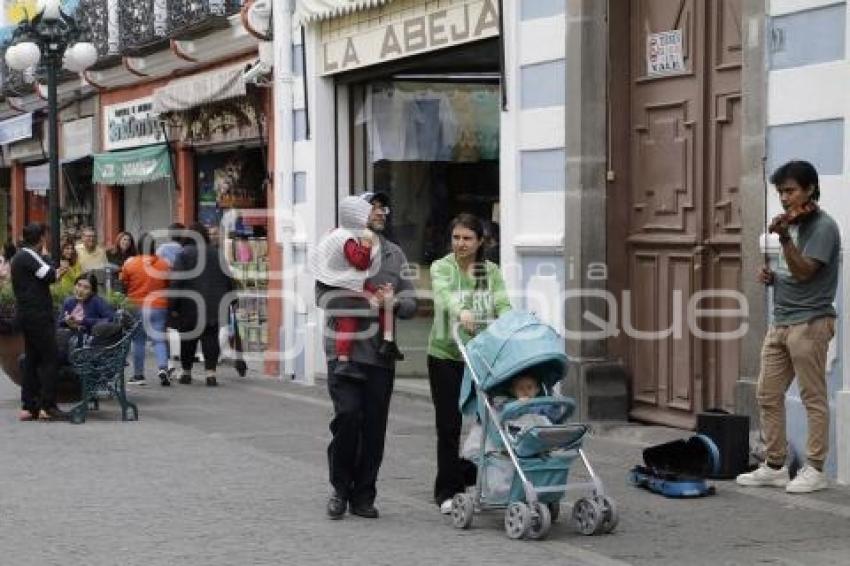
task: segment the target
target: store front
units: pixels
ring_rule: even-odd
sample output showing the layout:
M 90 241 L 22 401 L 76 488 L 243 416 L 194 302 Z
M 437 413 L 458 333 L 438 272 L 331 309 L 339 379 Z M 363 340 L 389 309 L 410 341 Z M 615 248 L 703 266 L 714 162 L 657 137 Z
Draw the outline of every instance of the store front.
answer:
M 315 92 L 310 98 L 315 132 L 314 163 L 299 163 L 297 137 L 295 169 L 307 168 L 305 216 L 315 218 L 316 230 L 309 235 L 313 243 L 335 223 L 335 208 L 341 197 L 366 191 L 386 192 L 391 201 L 387 236 L 401 245 L 411 265 L 409 272 L 422 296 L 416 318 L 398 323 L 398 342 L 407 358 L 396 367 L 399 375 L 425 375 L 427 339 L 433 319 L 429 270 L 431 263 L 449 252 L 449 222 L 463 211 L 482 218 L 491 236 L 489 258 L 499 261 L 497 237 L 501 221 L 502 179 L 500 160 L 502 108 L 498 3 L 487 0 L 471 0 L 444 6 L 424 3 L 413 8 L 396 2 L 329 20 L 324 12 L 301 14 L 302 21 L 314 18 L 320 21 L 309 28 L 307 49 L 317 54 L 307 90 Z M 324 372 L 324 359 L 320 341 L 323 328 L 322 313 L 311 308 L 305 319 L 306 351 L 305 375 Z M 330 161 L 337 164 L 330 177 L 319 164 Z M 304 273 L 299 289 L 307 289 L 309 274 Z
M 102 117 L 103 130 L 102 135 L 104 153 L 95 156 L 93 167 L 93 183 L 102 183 L 117 201 L 118 217 L 117 225 L 137 238 L 143 232 L 165 229 L 172 222 L 175 215 L 175 198 L 171 162 L 172 158 L 165 141 L 165 136 L 158 114 L 152 110 L 152 97 L 147 96 L 128 101 L 103 106 Z M 112 234 L 107 233 L 104 239 L 107 244 Z
M 269 228 L 272 220 L 267 207 L 270 190 L 267 153 L 266 98 L 264 93 L 248 90 L 242 78 L 245 63 L 240 62 L 171 81 L 153 92 L 153 108 L 162 118 L 169 139 L 181 147 L 180 168 L 191 176 L 181 176 L 181 183 L 190 184 L 192 216 L 218 236 L 218 241 L 242 290 L 236 313 L 244 348 L 249 351 L 265 351 L 269 342 L 268 316 Z
M 94 185 L 92 181 L 94 145 L 96 139 L 93 115 L 81 118 L 65 120 L 61 125 L 60 157 L 61 161 L 60 180 L 63 188 L 61 214 L 63 233 L 77 237 L 85 226 L 95 226 L 97 222 L 97 210 Z
M 19 238 L 26 219 L 26 212 L 29 208 L 28 196 L 25 179 L 25 163 L 42 158 L 41 147 L 37 140 L 32 139 L 35 130 L 33 113 L 25 113 L 0 121 L 0 146 L 2 146 L 2 161 L 0 161 L 0 242 L 15 241 Z

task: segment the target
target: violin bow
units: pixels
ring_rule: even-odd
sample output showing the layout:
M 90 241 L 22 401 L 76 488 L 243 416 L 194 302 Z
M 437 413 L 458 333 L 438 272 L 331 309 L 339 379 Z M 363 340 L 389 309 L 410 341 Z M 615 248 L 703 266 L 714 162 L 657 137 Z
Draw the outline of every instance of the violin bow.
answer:
M 763 258 L 764 266 L 768 268 L 770 263 L 768 249 L 768 196 L 768 184 L 766 167 L 767 155 L 765 154 L 761 158 L 761 163 L 763 187 L 763 233 L 764 237 Z

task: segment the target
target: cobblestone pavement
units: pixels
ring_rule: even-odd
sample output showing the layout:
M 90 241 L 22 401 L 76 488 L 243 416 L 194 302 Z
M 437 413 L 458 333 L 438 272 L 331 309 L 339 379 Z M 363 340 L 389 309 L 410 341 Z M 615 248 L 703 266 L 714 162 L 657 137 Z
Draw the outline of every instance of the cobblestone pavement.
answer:
M 328 521 L 323 514 L 327 495 L 325 452 L 330 405 L 323 386 L 307 387 L 250 376 L 241 380 L 222 373 L 221 386 L 214 389 L 202 385 L 134 388 L 130 395 L 139 404 L 141 421 L 123 424 L 112 401 L 83 426 L 16 422 L 18 390 L 3 378 L 0 387 L 0 565 L 83 564 L 87 566 L 346 564 L 650 564 L 847 564 L 850 553 L 850 489 L 836 488 L 810 496 L 790 496 L 775 490 L 745 491 L 728 482 L 718 483 L 718 495 L 700 500 L 668 500 L 625 485 L 626 471 L 640 459 L 641 442 L 681 433 L 636 426 L 595 436 L 588 441 L 589 456 L 619 504 L 622 520 L 616 534 L 592 537 L 579 536 L 565 521 L 555 525 L 548 541 L 512 542 L 504 534 L 501 514 L 478 515 L 473 530 L 455 531 L 430 503 L 430 486 L 434 471 L 434 437 L 430 402 L 415 393 L 394 396 L 386 456 L 379 487 L 380 520 L 374 521 L 348 516 L 342 521 Z

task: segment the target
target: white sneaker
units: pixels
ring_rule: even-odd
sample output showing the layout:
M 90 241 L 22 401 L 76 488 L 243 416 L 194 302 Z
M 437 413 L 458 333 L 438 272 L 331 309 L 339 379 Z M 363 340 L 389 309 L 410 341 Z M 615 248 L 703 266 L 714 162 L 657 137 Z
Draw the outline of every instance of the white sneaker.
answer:
M 777 470 L 770 467 L 766 464 L 761 464 L 757 469 L 751 472 L 738 475 L 736 479 L 736 483 L 743 486 L 752 487 L 783 487 L 787 485 L 789 481 L 789 473 L 786 465 Z
M 786 492 L 799 494 L 802 493 L 809 493 L 827 488 L 828 486 L 828 481 L 824 473 L 809 465 L 805 465 L 798 473 L 793 480 L 788 483 L 786 487 Z
M 446 515 L 451 514 L 452 508 L 452 499 L 447 499 L 441 503 L 440 508 L 440 513 Z

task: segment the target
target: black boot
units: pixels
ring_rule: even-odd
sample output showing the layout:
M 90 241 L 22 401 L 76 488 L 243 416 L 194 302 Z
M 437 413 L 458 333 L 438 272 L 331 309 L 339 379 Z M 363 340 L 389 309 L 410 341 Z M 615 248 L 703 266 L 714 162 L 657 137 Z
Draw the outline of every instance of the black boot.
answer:
M 385 358 L 392 360 L 400 361 L 404 360 L 404 356 L 394 341 L 382 340 L 382 341 L 378 348 L 378 354 Z
M 378 510 L 377 510 L 372 503 L 361 503 L 357 504 L 351 503 L 349 508 L 351 513 L 358 516 L 365 518 L 373 519 L 377 519 L 379 516 Z
M 366 381 L 367 377 L 361 370 L 355 362 L 345 361 L 338 361 L 333 370 L 335 375 L 357 381 Z

